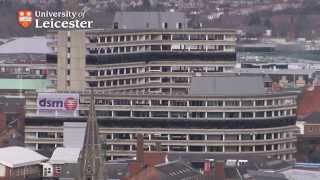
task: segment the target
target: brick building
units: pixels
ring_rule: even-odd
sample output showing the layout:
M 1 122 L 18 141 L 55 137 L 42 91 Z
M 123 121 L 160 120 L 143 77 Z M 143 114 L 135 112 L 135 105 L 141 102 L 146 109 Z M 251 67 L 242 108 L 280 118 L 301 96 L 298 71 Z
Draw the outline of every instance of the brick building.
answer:
M 10 146 L 12 147 L 0 148 L 0 180 L 40 180 L 41 178 L 41 174 L 42 170 L 40 163 L 47 160 L 47 158 L 34 151 L 21 147 L 14 146 Z
M 24 106 L 25 102 L 24 98 L 22 98 L 18 96 L 1 96 L 0 99 L 0 147 L 8 146 L 10 145 L 14 145 L 23 146 L 24 144 Z

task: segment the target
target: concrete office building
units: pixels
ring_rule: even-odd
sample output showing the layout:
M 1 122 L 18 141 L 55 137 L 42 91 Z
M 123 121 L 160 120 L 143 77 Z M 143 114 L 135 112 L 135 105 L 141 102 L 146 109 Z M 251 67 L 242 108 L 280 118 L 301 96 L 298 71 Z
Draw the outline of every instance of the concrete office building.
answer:
M 95 101 L 98 120 L 100 137 L 103 143 L 106 160 L 111 159 L 134 157 L 136 148 L 135 144 L 136 134 L 141 133 L 145 135 L 145 150 L 150 151 L 156 150 L 156 143 L 160 143 L 162 151 L 174 154 L 210 154 L 215 155 L 219 154 L 263 156 L 292 160 L 295 152 L 296 133 L 297 129 L 295 125 L 296 119 L 296 92 L 271 92 L 265 86 L 264 77 L 256 77 L 221 76 L 217 77 L 193 77 L 191 86 L 190 93 L 177 95 L 149 94 L 138 93 L 134 94 L 128 94 L 109 92 L 95 94 Z M 88 92 L 80 92 L 80 102 L 79 115 L 70 117 L 52 116 L 52 114 L 37 114 L 37 107 L 36 103 L 37 93 L 27 94 L 26 145 L 35 148 L 62 146 L 63 136 L 58 137 L 63 131 L 63 122 L 85 121 L 88 110 L 89 96 Z M 47 132 L 47 136 L 42 135 Z
M 51 58 L 50 63 L 57 65 L 57 76 L 50 79 L 57 82 L 57 92 L 45 95 L 50 99 L 61 96 L 60 102 L 68 99 L 66 93 L 79 94 L 79 107 L 70 113 L 65 112 L 59 113 L 40 111 L 39 100 L 39 94 L 32 92 L 26 93 L 26 146 L 38 150 L 63 146 L 63 123 L 68 122 L 84 122 L 88 113 L 90 99 L 88 89 L 94 89 L 96 109 L 100 137 L 106 160 L 133 157 L 136 149 L 135 142 L 137 132 L 145 135 L 145 151 L 154 151 L 156 144 L 160 144 L 161 150 L 171 154 L 178 154 L 196 155 L 200 154 L 219 155 L 261 156 L 279 158 L 286 160 L 293 160 L 295 151 L 296 113 L 296 99 L 297 93 L 284 91 L 276 92 L 272 90 L 272 83 L 269 78 L 262 76 L 244 76 L 224 73 L 233 69 L 236 61 L 236 54 L 235 47 L 236 35 L 234 30 L 224 29 L 189 29 L 178 25 L 185 20 L 181 17 L 177 27 L 166 26 L 165 22 L 155 21 L 164 25 L 159 29 L 149 29 L 144 27 L 140 29 L 122 29 L 122 22 L 118 22 L 118 29 L 95 30 L 68 32 L 61 32 L 52 35 L 53 42 L 49 45 L 56 50 L 56 58 Z M 61 108 L 64 112 L 67 108 Z

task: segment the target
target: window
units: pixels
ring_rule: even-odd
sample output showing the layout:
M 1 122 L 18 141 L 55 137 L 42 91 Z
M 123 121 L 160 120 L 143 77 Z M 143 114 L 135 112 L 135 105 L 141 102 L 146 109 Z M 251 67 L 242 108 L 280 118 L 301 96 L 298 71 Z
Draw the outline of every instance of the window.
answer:
M 130 105 L 130 100 L 122 99 L 116 99 L 112 102 L 114 102 L 114 105 Z
M 225 105 L 228 106 L 239 106 L 239 101 L 225 101 Z
M 226 118 L 238 118 L 239 116 L 239 112 L 226 112 L 225 115 Z
M 260 112 L 256 112 L 256 117 L 259 118 L 263 118 L 264 116 L 264 111 L 258 111 Z
M 189 104 L 190 102 L 190 106 L 205 106 L 205 101 L 190 101 Z
M 241 102 L 242 104 L 242 106 L 253 106 L 253 101 L 249 100 L 245 100 Z
M 223 118 L 223 112 L 207 112 L 207 117 L 210 118 Z
M 104 38 L 106 37 L 100 37 L 100 42 L 103 43 L 104 43 L 106 39 Z
M 177 100 L 171 100 L 170 103 L 171 106 L 187 106 L 187 101 Z
M 209 101 L 207 102 L 207 106 L 223 106 L 223 101 L 218 100 L 216 101 Z
M 267 117 L 272 117 L 272 111 L 267 111 L 266 114 Z
M 267 106 L 272 106 L 273 104 L 273 100 L 267 100 Z
M 264 100 L 256 100 L 255 103 L 256 101 L 256 106 L 264 106 Z
M 187 118 L 187 112 L 170 112 L 170 117 L 175 118 Z
M 162 111 L 153 111 L 155 112 L 151 112 L 151 116 L 154 117 L 168 117 L 168 112 Z
M 242 118 L 252 118 L 253 116 L 253 112 L 242 112 L 241 114 Z
M 133 113 L 133 117 L 149 117 L 149 112 L 143 111 L 134 111 Z
M 189 114 L 190 118 L 205 118 L 205 112 L 190 112 Z
M 130 111 L 114 111 L 114 116 L 119 117 L 130 117 Z
M 111 117 L 112 116 L 112 112 L 110 111 L 103 111 L 97 110 L 96 113 L 97 116 Z

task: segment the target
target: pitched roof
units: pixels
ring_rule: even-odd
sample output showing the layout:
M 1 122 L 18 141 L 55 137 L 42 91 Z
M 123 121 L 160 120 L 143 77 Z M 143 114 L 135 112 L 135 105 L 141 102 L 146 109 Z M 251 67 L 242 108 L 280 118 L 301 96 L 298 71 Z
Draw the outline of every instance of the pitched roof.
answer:
M 167 180 L 178 180 L 188 178 L 197 177 L 201 177 L 202 175 L 201 173 L 195 170 L 191 167 L 184 163 L 180 161 L 175 161 L 171 162 L 157 165 L 154 167 L 161 173 L 161 177 L 163 177 Z
M 26 148 L 22 147 L 14 146 L 9 146 L 11 147 L 0 148 L 0 164 L 2 164 L 8 167 L 12 168 L 25 166 L 38 164 L 42 162 L 47 160 L 48 158 L 36 152 Z
M 57 164 L 73 163 L 77 163 L 78 161 L 79 156 L 81 149 L 79 148 L 64 148 L 60 147 L 55 149 L 52 156 L 49 161 L 50 163 Z
M 304 122 L 305 120 L 307 124 L 320 124 L 320 112 L 315 112 L 311 114 L 305 118 L 304 117 Z
M 191 95 L 218 96 L 236 96 L 257 95 L 261 95 L 265 94 L 264 83 L 262 76 L 209 76 L 202 76 L 200 77 L 192 77 L 192 80 L 190 93 Z

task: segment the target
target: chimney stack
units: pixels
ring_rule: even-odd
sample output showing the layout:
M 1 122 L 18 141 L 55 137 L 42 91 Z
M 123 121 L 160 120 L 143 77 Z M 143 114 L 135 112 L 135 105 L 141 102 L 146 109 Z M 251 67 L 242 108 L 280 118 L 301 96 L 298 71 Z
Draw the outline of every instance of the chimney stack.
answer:
M 144 165 L 144 139 L 143 134 L 139 133 L 138 135 L 137 133 L 137 152 L 136 150 L 137 161 L 140 165 L 140 167 L 143 167 Z
M 215 171 L 214 175 L 216 180 L 225 180 L 226 178 L 225 179 L 224 161 L 216 161 L 215 166 Z

